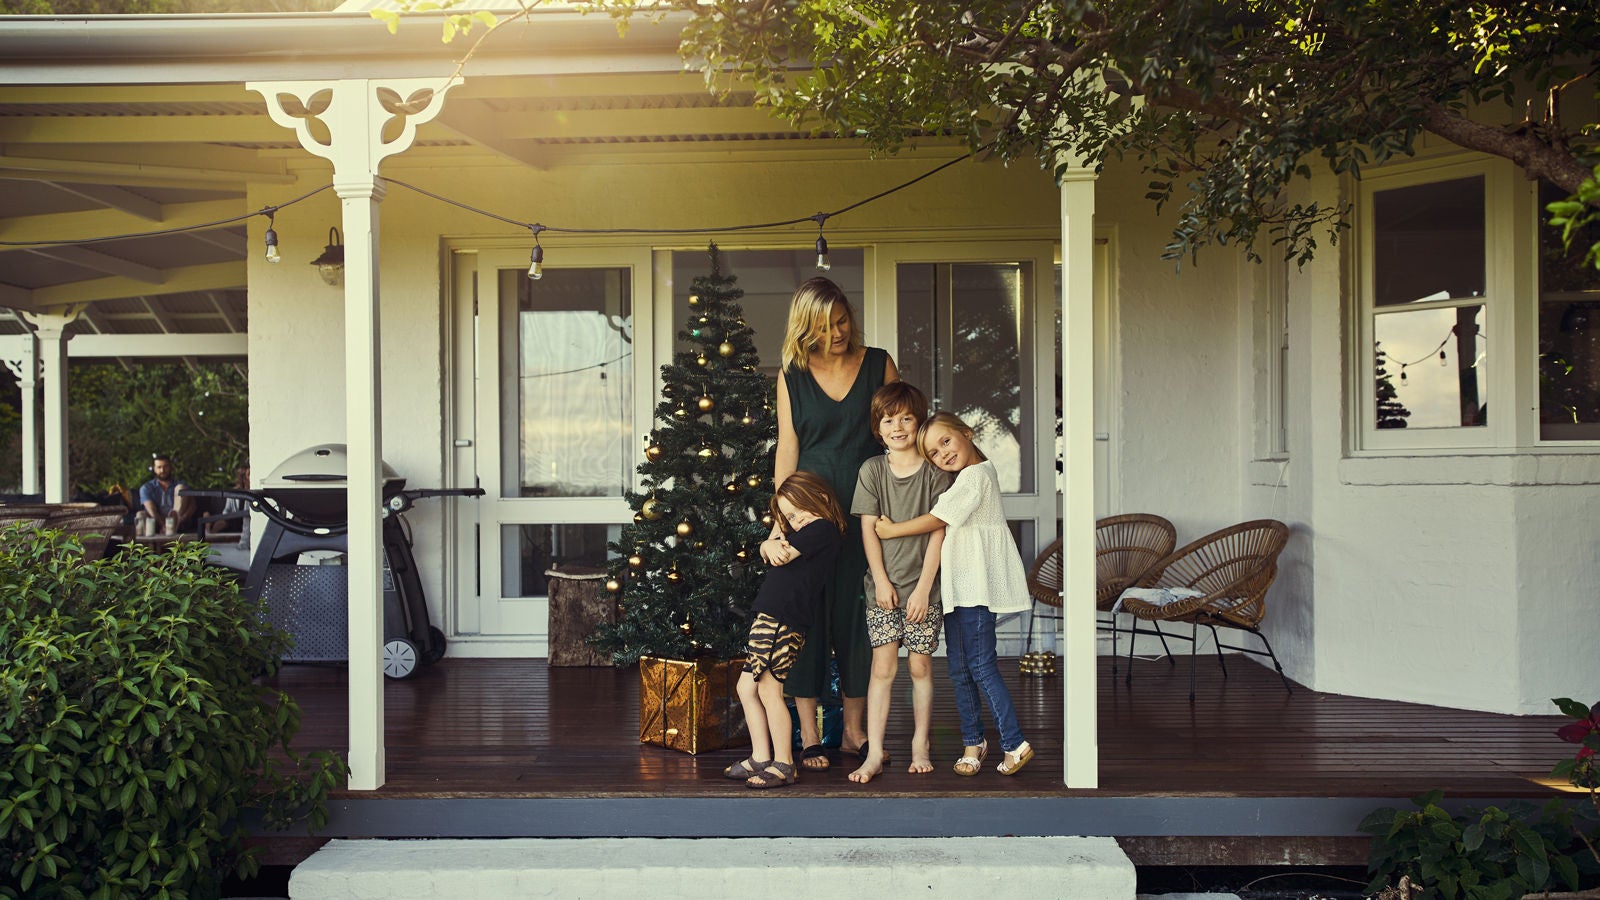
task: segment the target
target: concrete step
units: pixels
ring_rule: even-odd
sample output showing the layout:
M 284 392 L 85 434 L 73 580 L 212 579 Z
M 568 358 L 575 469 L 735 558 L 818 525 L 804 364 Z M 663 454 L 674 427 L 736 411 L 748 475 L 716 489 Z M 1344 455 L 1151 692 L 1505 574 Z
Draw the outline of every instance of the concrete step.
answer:
M 467 898 L 474 900 L 532 897 L 665 900 L 669 898 L 830 897 L 890 898 L 903 896 L 1017 898 L 1135 898 L 1135 869 L 1112 837 L 943 837 L 939 838 L 708 838 L 332 840 L 294 869 L 289 883 L 290 900 Z

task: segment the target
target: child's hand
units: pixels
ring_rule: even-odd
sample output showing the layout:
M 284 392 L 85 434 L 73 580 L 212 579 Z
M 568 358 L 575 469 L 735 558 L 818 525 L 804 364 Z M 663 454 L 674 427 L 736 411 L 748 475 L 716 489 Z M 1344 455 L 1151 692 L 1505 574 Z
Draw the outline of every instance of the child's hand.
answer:
M 929 592 L 922 590 L 918 590 L 913 592 L 906 606 L 906 621 L 910 623 L 921 623 L 925 619 L 929 606 Z
M 878 608 L 885 611 L 889 611 L 898 607 L 899 601 L 897 592 L 893 585 L 886 580 L 875 580 L 874 594 Z
M 894 524 L 887 515 L 880 515 L 875 522 L 875 533 L 881 539 L 888 539 L 898 536 L 893 530 Z
M 769 566 L 781 566 L 798 557 L 799 553 L 785 540 L 778 538 L 769 538 L 760 545 L 760 555 Z

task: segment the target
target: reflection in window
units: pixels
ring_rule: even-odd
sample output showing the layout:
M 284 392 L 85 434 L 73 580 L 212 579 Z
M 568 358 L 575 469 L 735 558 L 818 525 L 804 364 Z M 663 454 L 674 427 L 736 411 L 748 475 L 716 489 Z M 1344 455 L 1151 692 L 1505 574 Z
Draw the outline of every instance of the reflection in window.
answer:
M 1034 447 L 1031 405 L 1024 402 L 1023 384 L 1030 383 L 1034 345 L 1031 323 L 1032 264 L 1028 263 L 961 264 L 905 263 L 897 265 L 899 364 L 902 377 L 926 391 L 935 407 L 955 413 L 975 430 L 975 442 L 996 466 L 1003 492 L 1013 493 L 1034 491 Z
M 1486 425 L 1487 421 L 1487 358 L 1488 336 L 1483 328 L 1485 306 L 1473 305 L 1390 312 L 1375 316 L 1376 357 L 1375 394 L 1377 401 L 1375 428 L 1437 428 Z
M 1567 198 L 1566 191 L 1541 183 L 1539 195 L 1540 225 L 1538 233 L 1540 253 L 1539 339 L 1540 437 L 1545 440 L 1600 440 L 1600 272 L 1582 262 L 1587 249 L 1600 238 L 1600 226 L 1592 225 L 1574 235 L 1568 250 L 1558 229 L 1548 226 L 1547 204 Z
M 547 268 L 541 280 L 528 279 L 520 270 L 502 270 L 502 292 L 517 295 L 516 308 L 506 307 L 502 330 L 502 373 L 515 381 L 515 390 L 503 390 L 502 435 L 507 447 L 504 480 L 507 497 L 619 497 L 632 474 L 632 333 L 630 269 L 624 268 Z
M 601 524 L 563 524 L 557 525 L 524 524 L 502 526 L 502 598 L 547 596 L 547 571 L 554 567 L 568 570 L 577 567 L 603 568 L 608 560 L 607 542 L 620 538 L 621 526 Z
M 1485 187 L 1482 175 L 1376 191 L 1373 195 L 1373 253 L 1374 303 L 1379 307 L 1431 301 L 1483 297 L 1485 288 Z

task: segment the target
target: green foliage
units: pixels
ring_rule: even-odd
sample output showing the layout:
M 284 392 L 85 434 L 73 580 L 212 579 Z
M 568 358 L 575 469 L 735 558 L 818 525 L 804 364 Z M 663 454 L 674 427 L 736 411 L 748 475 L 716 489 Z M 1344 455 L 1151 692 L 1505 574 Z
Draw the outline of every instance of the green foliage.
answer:
M 774 384 L 760 373 L 752 329 L 744 322 L 734 277 L 723 274 L 716 246 L 711 245 L 711 274 L 695 278 L 685 298 L 687 314 L 673 362 L 662 367 L 662 399 L 654 411 L 658 427 L 647 439 L 646 461 L 638 466 L 644 491 L 626 494 L 637 514 L 609 549 L 618 556 L 610 572 L 619 589 L 619 622 L 601 625 L 589 640 L 623 666 L 645 655 L 686 659 L 708 656 L 723 659 L 736 657 L 745 644 L 749 608 L 761 581 L 762 569 L 756 549 L 772 525 L 762 521 L 769 503 L 777 427 L 772 402 Z M 701 398 L 710 398 L 714 408 L 702 411 Z
M 287 637 L 261 624 L 262 609 L 204 563 L 204 545 L 183 545 L 160 555 L 139 547 L 109 559 L 86 564 L 76 537 L 15 527 L 0 532 L 0 834 L 0 897 L 215 897 L 228 870 L 252 875 L 257 862 L 240 848 L 242 810 L 258 807 L 269 827 L 281 828 L 307 815 L 314 828 L 324 823 L 326 794 L 346 773 L 342 761 L 327 752 L 301 758 L 288 748 L 300 723 L 293 698 L 255 683 L 255 674 L 274 671 Z
M 857 137 L 886 153 L 931 137 L 954 137 L 1005 159 L 1034 158 L 1059 173 L 1070 165 L 1136 158 L 1150 175 L 1148 199 L 1178 208 L 1168 257 L 1191 257 L 1206 245 L 1275 245 L 1284 256 L 1303 263 L 1345 228 L 1347 209 L 1293 200 L 1290 188 L 1311 178 L 1313 162 L 1356 177 L 1368 166 L 1412 154 L 1424 129 L 1472 150 L 1503 157 L 1570 193 L 1584 216 L 1595 216 L 1600 200 L 1579 190 L 1597 156 L 1594 105 L 1563 101 L 1596 91 L 1594 47 L 1600 46 L 1600 19 L 1584 4 L 1539 0 L 1527 2 L 1376 3 L 1371 0 L 1062 0 L 1050 3 L 971 0 L 591 0 L 587 5 L 617 17 L 682 15 L 681 52 L 716 91 L 755 89 L 758 101 L 818 132 Z M 1504 124 L 1492 121 L 1491 104 L 1511 110 Z
M 234 467 L 248 463 L 247 375 L 234 365 L 208 365 L 190 369 L 180 365 L 139 365 L 127 371 L 113 364 L 73 365 L 69 382 L 70 472 L 81 489 L 96 493 L 115 483 L 133 490 L 151 477 L 148 470 L 153 453 L 172 455 L 178 477 L 195 487 L 223 487 L 231 485 Z
M 1566 200 L 1549 204 L 1546 209 L 1551 215 L 1549 225 L 1560 229 L 1564 248 L 1571 253 L 1573 240 L 1585 231 L 1600 231 L 1600 164 L 1596 164 L 1593 175 L 1581 183 L 1574 195 Z M 1600 270 L 1600 240 L 1596 240 L 1583 255 L 1583 263 Z
M 1358 830 L 1373 835 L 1368 866 L 1373 875 L 1367 891 L 1375 893 L 1405 877 L 1423 888 L 1423 899 L 1510 900 L 1532 892 L 1566 889 L 1575 891 L 1594 881 L 1597 867 L 1579 838 L 1572 805 L 1559 800 L 1550 800 L 1536 816 L 1531 809 L 1467 808 L 1454 816 L 1439 806 L 1442 794 L 1436 790 L 1412 800 L 1417 810 L 1382 808 L 1366 816 Z

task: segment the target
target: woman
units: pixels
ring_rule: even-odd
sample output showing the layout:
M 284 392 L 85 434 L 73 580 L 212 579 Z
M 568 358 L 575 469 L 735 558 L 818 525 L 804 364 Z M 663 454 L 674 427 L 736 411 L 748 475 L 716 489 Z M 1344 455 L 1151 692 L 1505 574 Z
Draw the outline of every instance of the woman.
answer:
M 774 476 L 775 488 L 797 469 L 817 473 L 828 481 L 843 509 L 850 510 L 860 464 L 882 451 L 871 434 L 870 397 L 883 383 L 900 380 L 894 362 L 883 349 L 864 347 L 857 319 L 843 291 L 828 278 L 818 277 L 801 284 L 792 301 L 782 351 L 782 367 L 777 384 L 778 439 Z M 861 584 L 867 567 L 858 518 L 851 516 L 840 556 L 825 595 L 822 615 L 788 677 L 787 692 L 795 699 L 803 745 L 800 764 L 814 771 L 830 767 L 822 748 L 816 715 L 819 697 L 824 693 L 830 655 L 838 658 L 844 716 L 843 752 L 864 755 L 866 694 L 870 674 L 871 652 L 866 631 Z M 777 527 L 761 553 L 770 565 L 788 553 Z

